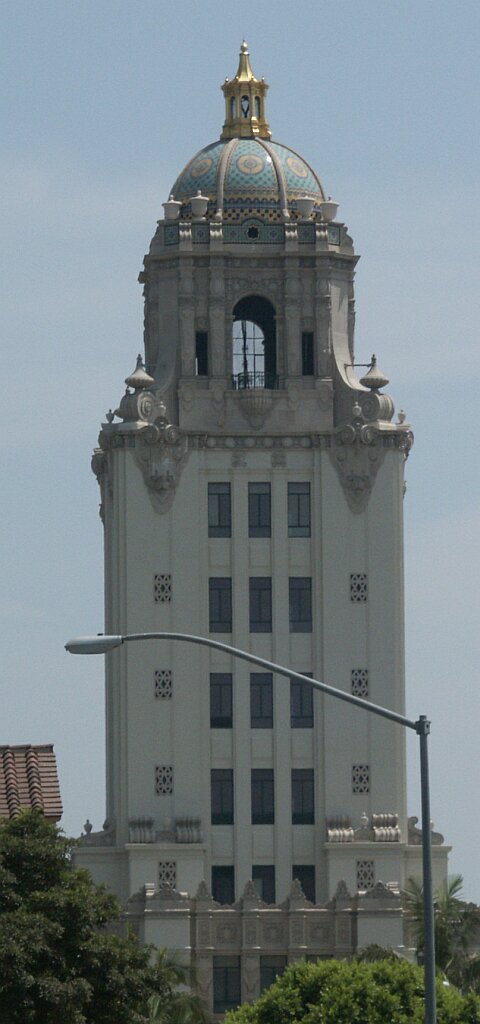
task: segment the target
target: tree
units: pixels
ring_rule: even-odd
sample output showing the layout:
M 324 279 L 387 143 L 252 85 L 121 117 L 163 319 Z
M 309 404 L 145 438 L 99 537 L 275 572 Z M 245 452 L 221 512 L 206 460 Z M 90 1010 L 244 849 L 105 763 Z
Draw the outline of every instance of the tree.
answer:
M 174 1024 L 174 1017 L 168 1018 L 167 1008 L 174 1003 L 178 981 L 166 968 L 162 957 L 152 963 L 152 949 L 140 946 L 133 936 L 122 937 L 111 931 L 120 915 L 120 908 L 115 898 L 102 887 L 94 884 L 87 872 L 73 868 L 69 854 L 71 843 L 56 826 L 47 823 L 39 812 L 25 811 L 15 819 L 0 822 L 0 1021 L 4 1024 L 147 1024 L 150 1018 L 148 1000 L 157 996 L 162 1002 L 164 1024 Z
M 435 940 L 437 965 L 444 973 L 447 979 L 464 990 L 472 989 L 480 993 L 480 957 L 469 954 L 471 943 L 480 926 L 480 920 L 477 908 L 464 902 L 461 898 L 463 880 L 461 875 L 456 874 L 444 881 L 437 890 L 434 897 Z M 414 935 L 418 950 L 423 953 L 424 939 L 423 896 L 423 887 L 415 878 L 410 878 L 404 891 L 405 903 L 412 919 Z
M 245 1005 L 227 1015 L 225 1024 L 327 1024 L 424 1024 L 424 1002 L 423 973 L 420 968 L 405 961 L 384 960 L 372 963 L 329 960 L 310 963 L 303 961 L 292 964 L 253 1005 Z M 444 988 L 440 978 L 437 987 L 438 1011 L 438 1024 L 477 1024 L 480 1019 L 480 999 L 472 993 L 465 997 L 452 987 Z

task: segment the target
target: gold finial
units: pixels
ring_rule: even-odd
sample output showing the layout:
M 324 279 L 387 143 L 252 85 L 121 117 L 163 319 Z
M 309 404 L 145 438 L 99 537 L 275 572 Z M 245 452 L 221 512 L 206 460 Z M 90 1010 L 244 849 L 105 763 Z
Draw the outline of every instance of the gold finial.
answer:
M 265 97 L 268 86 L 264 79 L 256 79 L 251 67 L 248 45 L 244 39 L 240 49 L 238 69 L 235 78 L 230 82 L 227 78 L 222 86 L 225 97 L 226 107 L 226 118 L 221 137 L 227 139 L 242 137 L 252 137 L 271 138 L 271 132 L 265 117 Z

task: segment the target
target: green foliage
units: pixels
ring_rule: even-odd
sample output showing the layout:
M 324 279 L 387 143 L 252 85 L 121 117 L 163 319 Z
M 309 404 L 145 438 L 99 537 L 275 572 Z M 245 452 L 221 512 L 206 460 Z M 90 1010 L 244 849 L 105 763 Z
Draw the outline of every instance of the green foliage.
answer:
M 470 954 L 469 947 L 480 926 L 479 916 L 477 908 L 464 902 L 461 898 L 463 882 L 462 876 L 457 874 L 450 877 L 439 887 L 434 896 L 435 934 L 436 962 L 448 980 L 465 991 L 471 990 L 480 993 L 480 957 Z M 410 878 L 404 892 L 405 904 L 411 915 L 418 950 L 423 951 L 424 941 L 423 900 L 423 887 L 416 879 Z
M 397 959 L 370 963 L 357 961 L 349 962 L 332 960 L 309 963 L 301 961 L 290 966 L 280 978 L 252 1005 L 244 1005 L 226 1016 L 226 1024 L 424 1024 L 423 972 L 415 965 Z M 477 1024 L 480 1020 L 480 1000 L 472 994 L 464 998 L 454 987 L 444 988 L 440 979 L 437 986 L 438 1008 L 438 1024 Z
M 74 869 L 69 856 L 71 843 L 56 827 L 46 822 L 40 813 L 28 811 L 13 820 L 0 822 L 0 1024 L 147 1024 L 151 1019 L 148 1001 L 156 995 L 162 1006 L 164 1024 L 177 1024 L 173 1009 L 179 977 L 161 956 L 152 964 L 152 949 L 139 946 L 133 936 L 119 937 L 106 927 L 118 919 L 120 911 L 116 899 L 103 888 L 94 884 L 87 872 Z M 184 1024 L 202 1024 L 191 1019 Z

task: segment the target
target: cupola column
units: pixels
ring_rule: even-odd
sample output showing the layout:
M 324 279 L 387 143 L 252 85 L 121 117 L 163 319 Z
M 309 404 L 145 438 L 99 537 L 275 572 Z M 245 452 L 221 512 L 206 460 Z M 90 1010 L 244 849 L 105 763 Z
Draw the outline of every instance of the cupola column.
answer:
M 194 347 L 195 327 L 194 267 L 192 259 L 183 260 L 180 267 L 179 288 L 179 326 L 181 362 L 181 370 L 182 376 L 193 376 L 195 372 L 195 351 Z
M 288 377 L 297 377 L 301 375 L 300 354 L 300 293 L 299 262 L 298 257 L 286 259 L 285 294 L 285 372 Z

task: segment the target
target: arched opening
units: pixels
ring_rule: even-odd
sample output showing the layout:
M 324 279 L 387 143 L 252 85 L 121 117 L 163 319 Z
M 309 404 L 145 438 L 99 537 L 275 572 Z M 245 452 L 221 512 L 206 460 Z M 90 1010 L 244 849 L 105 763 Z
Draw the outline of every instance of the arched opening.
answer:
M 241 106 L 242 114 L 244 118 L 248 118 L 250 110 L 250 106 L 249 99 L 248 95 L 243 95 L 241 98 Z
M 259 96 L 255 96 L 255 114 L 258 120 L 259 118 L 260 120 L 261 112 L 260 103 L 260 99 Z
M 266 298 L 254 295 L 241 299 L 233 309 L 233 368 L 232 385 L 235 389 L 254 388 L 278 388 L 278 379 L 276 373 L 276 348 L 275 311 L 273 306 Z
M 237 112 L 236 99 L 237 98 L 232 96 L 230 100 L 230 113 L 232 118 L 236 118 L 237 116 Z

